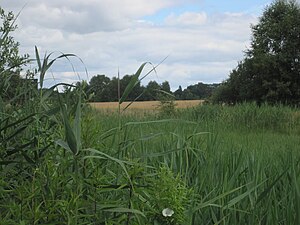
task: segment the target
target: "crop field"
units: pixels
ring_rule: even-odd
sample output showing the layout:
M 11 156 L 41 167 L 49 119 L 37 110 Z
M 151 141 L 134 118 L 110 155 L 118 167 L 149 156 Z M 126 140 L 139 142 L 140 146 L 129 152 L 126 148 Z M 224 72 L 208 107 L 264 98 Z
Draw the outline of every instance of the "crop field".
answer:
M 130 107 L 130 109 L 134 109 L 151 110 L 157 110 L 157 109 L 159 106 L 160 102 L 158 101 L 135 101 L 137 102 L 132 103 Z M 94 108 L 103 110 L 108 109 L 117 110 L 118 108 L 118 102 L 95 102 L 91 103 L 88 103 Z M 204 100 L 178 100 L 173 102 L 175 102 L 175 107 L 178 108 L 188 108 L 196 106 L 204 102 L 202 101 Z M 131 102 L 125 102 L 122 104 L 122 108 L 126 107 Z

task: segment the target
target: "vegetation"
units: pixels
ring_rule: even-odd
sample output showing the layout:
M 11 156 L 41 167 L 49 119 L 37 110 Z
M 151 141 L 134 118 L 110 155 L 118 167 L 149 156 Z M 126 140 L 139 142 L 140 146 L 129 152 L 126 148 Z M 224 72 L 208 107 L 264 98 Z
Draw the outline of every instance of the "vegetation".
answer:
M 216 89 L 219 85 L 220 84 L 205 84 L 201 82 L 198 83 L 194 85 L 190 85 L 185 89 L 183 91 L 181 85 L 174 93 L 176 100 L 187 100 L 206 99 L 210 98 Z
M 247 101 L 254 101 L 260 104 L 264 102 L 299 105 L 300 99 L 300 82 L 299 78 L 300 70 L 300 29 L 299 25 L 300 21 L 300 7 L 295 1 L 287 0 L 277 0 L 267 7 L 260 19 L 258 24 L 252 27 L 252 40 L 251 47 L 246 52 L 246 56 L 244 60 L 240 62 L 236 69 L 232 71 L 229 77 L 216 92 L 214 98 L 215 102 L 224 102 L 233 103 Z
M 22 68 L 21 66 L 27 63 L 28 55 L 20 56 L 18 48 L 19 45 L 10 34 L 18 27 L 14 24 L 15 20 L 15 16 L 12 12 L 6 13 L 0 6 L 0 17 L 1 25 L 0 30 L 1 34 L 0 43 L 0 81 L 1 79 L 0 88 L 0 105 L 3 100 L 11 99 L 16 96 L 18 92 L 18 89 L 21 85 L 21 81 L 20 72 Z
M 30 81 L 19 87 L 18 95 L 8 98 L 1 97 L 0 118 L 0 217 L 1 225 L 54 224 L 166 224 L 170 225 L 189 224 L 267 224 L 300 224 L 299 212 L 300 208 L 300 154 L 299 150 L 300 138 L 300 114 L 298 109 L 281 105 L 246 103 L 228 106 L 206 104 L 192 109 L 177 110 L 170 104 L 163 105 L 162 114 L 152 114 L 139 116 L 123 113 L 130 105 L 121 107 L 140 84 L 146 63 L 142 64 L 134 75 L 130 76 L 122 92 L 117 88 L 119 108 L 118 112 L 108 114 L 92 110 L 86 103 L 86 82 L 76 85 L 58 84 L 45 90 L 43 84 L 48 69 L 58 60 L 76 56 L 69 54 L 63 54 L 56 57 L 52 54 L 41 57 L 36 47 L 37 71 L 32 75 L 39 78 L 39 88 L 33 88 Z M 6 30 L 0 37 L 0 48 L 8 43 L 4 41 L 9 34 L 10 30 Z M 159 92 L 171 97 L 167 83 L 163 84 Z M 12 68 L 4 66 L 0 75 L 10 73 Z M 59 94 L 56 90 L 57 86 L 65 86 L 65 93 Z M 11 80 L 5 77 L 4 82 L 10 84 Z M 172 102 L 173 98 L 166 98 L 165 102 Z
M 161 91 L 172 94 L 174 95 L 176 100 L 188 100 L 205 99 L 210 97 L 218 84 L 209 84 L 199 83 L 195 85 L 189 85 L 186 89 L 182 90 L 181 85 L 173 94 L 171 90 L 169 82 L 165 81 L 159 84 L 155 81 L 149 81 L 146 86 L 142 86 L 140 83 L 136 85 L 128 97 L 128 100 L 133 100 L 137 98 L 140 101 L 144 101 L 161 100 Z M 97 75 L 92 77 L 89 83 L 86 88 L 86 92 L 88 95 L 92 95 L 90 100 L 93 102 L 109 102 L 118 101 L 118 78 L 114 77 L 111 79 L 104 75 Z M 120 79 L 120 91 L 122 94 L 126 87 L 129 83 L 133 75 L 126 75 Z
M 83 105 L 81 112 L 80 96 L 76 103 L 65 101 L 66 105 L 60 107 L 61 113 L 47 115 L 46 111 L 26 119 L 26 112 L 35 108 L 27 104 L 21 111 L 22 117 L 12 108 L 13 116 L 8 116 L 6 111 L 1 111 L 1 168 L 0 215 L 2 224 L 200 224 L 296 224 L 300 222 L 297 216 L 299 196 L 299 154 L 300 116 L 297 110 L 281 106 L 270 106 L 266 105 L 259 107 L 254 104 L 244 104 L 234 106 L 203 105 L 197 108 L 179 111 L 173 116 L 162 117 L 151 114 L 141 117 L 102 114 Z M 165 208 L 175 212 L 170 216 L 166 216 L 162 213 Z

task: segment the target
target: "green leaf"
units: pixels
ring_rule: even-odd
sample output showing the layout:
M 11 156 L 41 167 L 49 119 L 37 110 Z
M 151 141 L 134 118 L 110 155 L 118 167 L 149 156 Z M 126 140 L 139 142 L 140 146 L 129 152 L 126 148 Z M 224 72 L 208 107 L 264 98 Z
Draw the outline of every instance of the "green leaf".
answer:
M 203 208 L 210 206 L 212 206 L 212 204 L 216 201 L 225 197 L 239 190 L 245 186 L 244 184 L 243 186 L 241 186 L 226 192 L 219 195 L 205 202 L 200 203 L 200 204 L 192 210 L 195 212 Z
M 106 209 L 102 211 L 105 211 L 110 212 L 125 213 L 129 213 L 138 214 L 144 217 L 146 216 L 140 211 L 135 209 L 123 208 L 112 208 L 110 209 Z
M 38 66 L 38 70 L 41 71 L 41 63 L 39 54 L 37 46 L 35 46 L 35 51 L 36 59 Z
M 127 85 L 123 94 L 119 101 L 119 104 L 122 104 L 126 99 L 135 86 L 140 82 L 139 77 L 144 68 L 147 63 L 148 62 L 144 63 L 139 67 L 139 68 L 136 73 L 132 76 L 131 80 L 128 85 Z
M 113 157 L 107 154 L 95 149 L 89 148 L 84 150 L 91 152 L 95 154 L 98 154 L 96 156 L 92 155 L 84 157 L 86 158 L 97 158 L 97 156 L 98 155 L 106 157 L 106 158 L 111 160 L 115 162 L 120 165 L 127 177 L 131 185 L 132 186 L 133 186 L 130 176 L 125 166 L 125 164 L 133 165 L 133 163 L 127 161 L 123 161 Z
M 40 88 L 44 87 L 43 86 L 44 80 L 46 73 L 51 66 L 52 66 L 55 61 L 61 58 L 67 58 L 68 60 L 68 57 L 76 57 L 76 55 L 74 54 L 62 54 L 55 58 L 49 62 L 50 57 L 53 53 L 53 52 L 47 55 L 46 53 L 44 57 L 43 63 L 41 63 L 41 60 L 39 54 L 38 49 L 35 45 L 35 50 L 36 60 L 38 64 L 38 70 L 40 73 Z
M 256 205 L 265 197 L 268 195 L 271 190 L 275 185 L 282 177 L 288 170 L 289 168 L 287 169 L 276 178 L 270 185 L 266 188 L 265 189 L 259 196 L 256 201 Z
M 18 161 L 0 161 L 0 165 L 8 165 L 14 163 L 18 163 Z
M 66 140 L 68 145 L 70 149 L 73 153 L 75 155 L 79 154 L 78 153 L 78 144 L 74 133 L 71 127 L 67 114 L 66 109 L 66 105 L 63 105 L 62 108 L 62 112 L 64 124 Z
M 56 144 L 69 151 L 71 151 L 70 147 L 69 147 L 68 143 L 67 143 L 64 141 L 60 139 L 54 142 L 56 143 Z
M 81 94 L 80 92 L 78 99 L 79 97 L 78 101 L 75 115 L 74 126 L 74 133 L 77 143 L 77 153 L 81 147 Z
M 257 185 L 251 188 L 242 194 L 229 201 L 227 205 L 226 204 L 226 209 L 227 207 L 229 208 L 239 202 L 246 197 L 253 191 L 256 189 L 266 181 L 266 180 Z

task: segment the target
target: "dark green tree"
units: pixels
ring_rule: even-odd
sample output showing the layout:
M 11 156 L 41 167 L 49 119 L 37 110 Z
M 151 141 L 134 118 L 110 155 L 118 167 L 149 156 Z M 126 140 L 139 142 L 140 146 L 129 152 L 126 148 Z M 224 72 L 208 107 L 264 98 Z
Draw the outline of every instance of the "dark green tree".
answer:
M 155 81 L 151 81 L 147 84 L 146 88 L 145 93 L 143 98 L 146 100 L 157 100 L 159 99 L 158 95 L 159 97 L 159 90 L 161 90 L 161 86 Z
M 183 90 L 182 95 L 182 100 L 194 100 L 198 98 L 192 93 L 190 89 L 187 88 Z
M 104 75 L 97 75 L 92 77 L 89 83 L 88 90 L 88 92 L 93 94 L 92 97 L 91 101 L 110 101 L 110 94 L 109 85 L 111 81 L 109 77 L 107 77 Z
M 180 85 L 179 87 L 175 92 L 174 90 L 174 95 L 176 100 L 181 100 L 182 98 L 182 92 L 183 94 L 182 88 Z
M 18 89 L 22 82 L 19 81 L 21 80 L 20 73 L 22 67 L 28 60 L 28 55 L 21 56 L 19 53 L 19 43 L 15 41 L 11 34 L 16 28 L 17 30 L 17 25 L 15 25 L 15 15 L 11 12 L 7 13 L 0 7 L 0 52 L 0 96 L 3 100 L 7 100 L 11 99 L 17 95 Z
M 160 86 L 162 91 L 164 91 L 168 93 L 171 93 L 171 90 L 170 85 L 168 81 L 166 81 L 162 82 L 162 84 Z
M 118 95 L 119 91 L 121 97 L 126 87 L 130 82 L 132 77 L 132 75 L 127 75 L 123 76 L 120 80 L 116 77 L 111 78 L 104 76 L 106 75 L 97 75 L 93 77 L 92 77 L 88 86 L 88 90 L 87 93 L 88 95 L 92 94 L 92 96 L 91 101 L 98 102 L 118 101 Z M 127 98 L 128 102 L 134 100 L 139 97 L 144 90 L 144 87 L 142 87 L 139 82 L 133 89 L 130 93 Z M 142 99 L 137 99 L 140 100 Z
M 144 89 L 141 85 L 140 82 L 137 84 L 136 84 L 132 91 L 129 94 L 127 98 L 127 101 L 132 101 L 137 99 L 138 100 L 142 100 L 139 96 L 143 93 Z M 125 75 L 120 81 L 120 85 L 121 95 L 123 94 L 125 90 L 127 85 L 129 84 L 131 80 L 133 75 Z
M 251 47 L 246 52 L 245 58 L 231 73 L 228 80 L 223 83 L 221 90 L 226 91 L 227 101 L 232 102 L 249 101 L 276 103 L 283 103 L 299 105 L 300 97 L 300 13 L 300 7 L 295 1 L 289 0 L 276 0 L 269 6 L 265 10 L 257 25 L 252 26 L 252 38 Z M 222 96 L 222 91 L 219 90 L 215 99 L 219 101 Z
M 215 85 L 211 84 L 205 84 L 201 82 L 196 83 L 198 84 L 188 86 L 187 89 L 191 92 L 194 99 L 205 99 L 211 96 L 214 89 L 215 89 Z

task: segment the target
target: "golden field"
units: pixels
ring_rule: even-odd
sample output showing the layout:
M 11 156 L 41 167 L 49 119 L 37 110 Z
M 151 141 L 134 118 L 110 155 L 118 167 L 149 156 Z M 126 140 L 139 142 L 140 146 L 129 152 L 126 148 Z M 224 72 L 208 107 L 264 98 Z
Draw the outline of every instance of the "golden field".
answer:
M 151 110 L 156 110 L 158 107 L 160 103 L 159 101 L 138 101 L 133 103 L 132 103 L 129 108 L 132 109 Z M 117 110 L 118 108 L 118 102 L 91 102 L 93 103 L 88 103 L 94 108 L 99 109 L 110 110 L 108 109 Z M 204 101 L 202 100 L 177 100 L 179 101 L 175 101 L 176 107 L 177 108 L 187 108 L 196 106 Z M 121 106 L 122 109 L 126 107 L 131 102 L 123 102 Z

